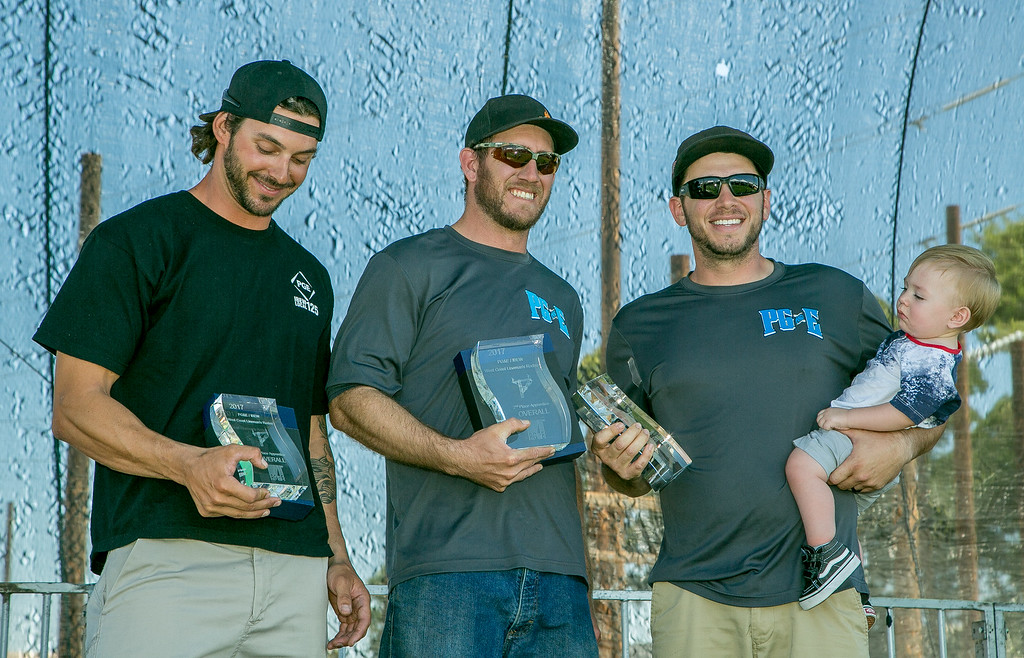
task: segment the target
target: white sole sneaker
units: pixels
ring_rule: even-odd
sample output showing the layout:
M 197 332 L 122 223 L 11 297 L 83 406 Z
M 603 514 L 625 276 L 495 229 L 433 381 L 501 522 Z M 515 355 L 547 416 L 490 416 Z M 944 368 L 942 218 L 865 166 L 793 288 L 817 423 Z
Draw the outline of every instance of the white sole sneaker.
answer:
M 851 552 L 845 563 L 840 567 L 836 569 L 818 589 L 800 598 L 799 604 L 802 609 L 808 610 L 818 605 L 827 599 L 857 568 L 861 563 L 860 558 Z

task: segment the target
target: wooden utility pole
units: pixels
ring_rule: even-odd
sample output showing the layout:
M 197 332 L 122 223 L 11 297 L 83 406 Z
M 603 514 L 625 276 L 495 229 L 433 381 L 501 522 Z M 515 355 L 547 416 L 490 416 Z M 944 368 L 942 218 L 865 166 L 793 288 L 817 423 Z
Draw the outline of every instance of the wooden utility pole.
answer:
M 79 251 L 85 240 L 99 222 L 100 214 L 102 157 L 96 153 L 86 153 L 81 156 L 82 171 L 81 176 L 79 236 L 78 245 Z
M 7 502 L 7 508 L 5 546 L 3 573 L 3 582 L 11 582 L 11 562 L 13 554 L 13 537 L 15 508 L 13 502 Z
M 977 535 L 975 521 L 975 510 L 973 490 L 973 462 L 970 423 L 969 389 L 970 369 L 965 348 L 962 360 L 958 368 L 957 387 L 961 400 L 961 407 L 953 417 L 956 506 L 956 535 L 958 554 L 957 562 L 960 598 L 970 600 L 979 600 L 978 579 Z M 960 206 L 952 205 L 946 207 L 947 244 L 961 244 L 961 227 Z M 966 335 L 960 335 L 961 345 L 965 345 Z
M 601 30 L 602 34 L 601 77 L 602 82 L 601 127 L 601 342 L 598 350 L 600 371 L 606 370 L 605 353 L 612 320 L 620 305 L 620 92 L 619 87 L 620 65 L 620 37 L 618 0 L 602 0 Z M 626 553 L 614 548 L 620 545 L 623 531 L 623 496 L 612 492 L 603 479 L 599 461 L 589 452 L 581 466 L 586 472 L 589 486 L 586 492 L 588 532 L 592 551 L 595 585 L 604 588 L 619 588 L 624 586 Z M 605 602 L 595 602 L 595 611 L 602 633 L 599 645 L 600 656 L 612 656 L 617 654 L 621 645 L 621 606 Z
M 1017 525 L 1021 537 L 1024 537 L 1024 477 L 1019 476 L 1024 472 L 1024 340 L 1018 340 L 1010 343 L 1009 348 L 1011 364 L 1011 398 L 1013 442 L 1017 475 L 1016 480 L 1016 499 Z M 1020 554 L 1020 571 L 1024 574 L 1024 552 Z
M 600 356 L 603 369 L 605 350 L 613 317 L 619 308 L 621 299 L 620 252 L 621 248 L 620 229 L 620 84 L 620 37 L 618 0 L 602 0 L 602 67 L 601 206 L 602 326 Z
M 674 284 L 682 278 L 686 277 L 690 270 L 690 256 L 687 254 L 674 254 L 670 256 L 670 284 Z
M 60 535 L 62 578 L 64 582 L 78 584 L 85 582 L 87 557 L 87 536 L 90 489 L 90 459 L 70 445 L 68 451 L 67 479 L 63 504 L 63 524 Z M 101 155 L 93 153 L 84 153 L 81 158 L 82 169 L 81 178 L 79 234 L 78 244 L 79 250 L 93 228 L 98 224 L 100 215 L 101 173 Z M 63 658 L 77 658 L 83 655 L 84 625 L 84 596 L 80 594 L 67 594 L 62 597 L 59 634 L 59 655 Z
M 893 492 L 899 492 L 901 500 L 894 513 L 894 528 L 903 528 L 905 534 L 897 532 L 895 536 L 895 549 L 892 582 L 896 591 L 902 596 L 910 598 L 920 598 L 923 594 L 921 586 L 922 580 L 920 530 L 920 511 L 918 506 L 917 463 L 911 460 L 902 470 L 900 487 Z M 894 619 L 895 635 L 899 644 L 897 655 L 909 658 L 923 658 L 929 654 L 925 650 L 924 618 L 921 610 L 907 609 L 892 613 Z

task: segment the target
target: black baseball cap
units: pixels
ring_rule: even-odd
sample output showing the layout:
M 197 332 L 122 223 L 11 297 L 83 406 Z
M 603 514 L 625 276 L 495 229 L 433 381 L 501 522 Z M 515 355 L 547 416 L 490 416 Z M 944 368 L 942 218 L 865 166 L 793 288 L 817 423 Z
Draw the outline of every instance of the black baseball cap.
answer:
M 682 178 L 690 165 L 697 160 L 712 153 L 733 153 L 741 155 L 751 160 L 760 176 L 766 180 L 774 164 L 774 155 L 768 146 L 745 132 L 726 126 L 716 126 L 696 133 L 685 139 L 678 148 L 672 171 L 672 195 L 678 195 L 679 186 L 684 182 Z
M 199 115 L 200 121 L 210 121 L 221 111 L 275 125 L 322 140 L 327 119 L 327 102 L 322 88 L 310 75 L 287 60 L 262 60 L 243 65 L 233 74 L 229 86 L 224 92 L 220 109 Z M 319 127 L 274 113 L 274 109 L 283 101 L 292 97 L 306 98 L 315 105 L 320 115 Z
M 578 143 L 579 139 L 575 130 L 566 123 L 552 118 L 546 108 L 538 101 L 526 95 L 512 94 L 489 99 L 470 122 L 465 137 L 465 147 L 472 148 L 497 133 L 525 124 L 536 125 L 551 134 L 554 152 L 563 154 L 573 149 Z

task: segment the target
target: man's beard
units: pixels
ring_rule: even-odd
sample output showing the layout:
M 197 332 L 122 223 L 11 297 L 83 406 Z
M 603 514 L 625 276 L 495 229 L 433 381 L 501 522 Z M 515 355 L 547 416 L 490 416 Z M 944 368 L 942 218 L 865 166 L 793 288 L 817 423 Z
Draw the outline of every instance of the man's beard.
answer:
M 709 238 L 707 231 L 703 223 L 697 224 L 691 222 L 689 216 L 684 207 L 683 211 L 694 247 L 707 259 L 722 262 L 741 260 L 757 249 L 756 245 L 763 225 L 763 211 L 759 209 L 758 216 L 753 215 L 745 220 L 753 225 L 740 242 L 736 243 L 717 244 Z
M 473 192 L 475 200 L 485 213 L 499 225 L 509 230 L 516 231 L 528 231 L 536 224 L 545 209 L 548 198 L 542 199 L 535 215 L 524 218 L 515 216 L 507 212 L 503 206 L 505 188 L 495 177 L 486 165 L 482 165 L 478 170 L 478 176 Z M 537 190 L 532 190 L 538 195 L 543 194 L 543 188 L 537 183 Z
M 291 193 L 296 185 L 281 186 L 265 176 L 255 174 L 250 172 L 246 172 L 235 150 L 235 136 L 231 135 L 224 157 L 225 171 L 231 194 L 242 208 L 249 213 L 258 217 L 269 217 Z M 287 187 L 288 192 L 278 197 L 268 200 L 264 200 L 253 194 L 248 184 L 248 179 L 250 175 L 269 187 Z

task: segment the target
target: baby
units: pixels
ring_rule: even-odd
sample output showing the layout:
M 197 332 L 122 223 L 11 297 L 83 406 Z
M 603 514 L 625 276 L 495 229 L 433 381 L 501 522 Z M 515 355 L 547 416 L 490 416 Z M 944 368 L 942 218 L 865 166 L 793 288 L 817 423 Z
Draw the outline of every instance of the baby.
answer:
M 961 405 L 956 388 L 956 368 L 962 357 L 959 336 L 985 323 L 999 303 L 1000 288 L 992 261 L 977 249 L 960 245 L 944 245 L 925 250 L 911 265 L 896 307 L 900 330 L 885 338 L 876 355 L 838 398 L 816 415 L 819 428 L 796 440 L 786 467 L 787 479 L 798 506 L 806 534 L 807 546 L 802 549 L 805 566 L 805 589 L 798 603 L 807 610 L 824 601 L 854 572 L 861 562 L 855 551 L 836 540 L 834 500 L 828 482 L 831 473 L 852 451 L 852 441 L 838 430 L 853 429 L 892 431 L 914 426 L 933 427 L 943 424 Z M 857 495 L 859 514 L 898 482 L 898 477 L 876 492 Z

